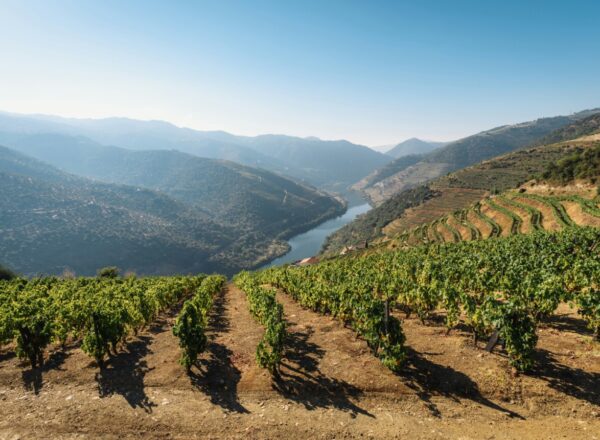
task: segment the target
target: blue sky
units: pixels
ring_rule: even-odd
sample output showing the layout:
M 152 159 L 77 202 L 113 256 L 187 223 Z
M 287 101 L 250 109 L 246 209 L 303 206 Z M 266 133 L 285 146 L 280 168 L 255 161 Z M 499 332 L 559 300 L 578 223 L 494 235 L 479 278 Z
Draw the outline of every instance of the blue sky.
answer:
M 332 1 L 115 1 L 53 1 L 1 0 L 0 5 L 0 110 L 28 113 L 44 113 L 85 117 L 126 116 L 143 119 L 161 119 L 198 129 L 221 129 L 239 134 L 281 133 L 330 139 L 344 138 L 368 145 L 391 144 L 412 136 L 448 141 L 499 125 L 600 106 L 600 2 L 596 1 Z

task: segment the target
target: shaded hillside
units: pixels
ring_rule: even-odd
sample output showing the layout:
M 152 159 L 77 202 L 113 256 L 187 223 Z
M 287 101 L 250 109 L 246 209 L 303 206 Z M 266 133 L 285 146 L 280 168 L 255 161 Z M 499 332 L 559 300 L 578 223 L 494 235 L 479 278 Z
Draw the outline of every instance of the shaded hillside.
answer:
M 384 153 L 397 159 L 407 155 L 426 154 L 449 143 L 446 142 L 440 142 L 426 141 L 416 138 L 411 138 L 396 145 Z
M 53 134 L 19 135 L 0 133 L 0 138 L 21 151 L 69 172 L 107 182 L 139 186 L 160 191 L 209 214 L 216 222 L 230 226 L 246 233 L 257 232 L 268 237 L 286 239 L 325 220 L 343 213 L 345 207 L 339 201 L 327 194 L 314 188 L 261 169 L 248 167 L 225 161 L 201 158 L 176 151 L 134 151 L 101 145 L 86 138 Z
M 276 238 L 274 233 L 269 234 L 250 228 L 244 223 L 220 222 L 218 218 L 162 193 L 137 187 L 96 182 L 65 173 L 53 167 L 4 147 L 0 147 L 0 183 L 3 189 L 0 195 L 0 261 L 21 273 L 60 273 L 67 268 L 79 274 L 93 274 L 101 266 L 113 265 L 140 273 L 153 274 L 186 273 L 219 271 L 231 274 L 243 268 L 253 267 L 279 255 L 287 249 L 286 243 Z M 286 224 L 271 229 L 290 231 Z M 290 196 L 290 206 L 295 203 L 294 196 Z
M 597 110 L 587 110 L 572 115 L 538 119 L 534 121 L 499 127 L 453 142 L 424 156 L 422 160 L 415 164 L 405 164 L 398 166 L 395 174 L 379 180 L 372 181 L 370 185 L 361 189 L 373 203 L 378 204 L 395 193 L 426 182 L 447 173 L 536 143 L 554 131 L 573 124 L 599 111 Z
M 539 176 L 546 171 L 551 164 L 594 147 L 598 142 L 584 138 L 561 143 L 519 150 L 454 172 L 431 181 L 427 186 L 435 196 L 414 205 L 414 193 L 410 190 L 402 191 L 371 211 L 372 216 L 377 216 L 381 206 L 397 203 L 403 213 L 385 225 L 379 234 L 360 218 L 345 226 L 350 230 L 371 231 L 369 241 L 384 236 L 397 236 L 408 230 L 425 223 L 432 222 L 442 216 L 467 207 L 487 194 L 505 191 L 524 183 L 532 177 Z M 326 253 L 337 253 L 345 246 L 361 244 L 366 238 L 364 234 L 358 239 L 340 230 L 329 238 Z M 408 210 L 404 208 L 409 200 L 412 208 Z M 577 133 L 589 134 L 584 130 Z M 386 206 L 385 211 L 390 211 L 390 207 Z
M 3 147 L 0 150 L 0 179 L 3 190 L 0 194 L 0 223 L 2 231 L 0 235 L 0 259 L 16 271 L 26 274 L 41 272 L 59 273 L 68 268 L 82 274 L 94 274 L 98 267 L 111 264 L 142 273 L 167 273 L 173 271 L 190 272 L 214 270 L 220 262 L 210 260 L 211 255 L 233 243 L 233 232 L 214 223 L 206 216 L 193 211 L 165 196 L 149 191 L 123 186 L 100 184 L 68 175 Z
M 315 186 L 343 191 L 350 185 L 389 161 L 390 157 L 363 146 L 344 141 L 325 141 L 315 138 L 304 138 L 276 135 L 268 135 L 253 137 L 237 136 L 218 131 L 206 132 L 183 128 L 161 121 L 140 121 L 123 118 L 91 119 L 73 119 L 35 115 L 31 116 L 0 113 L 0 131 L 10 134 L 29 134 L 54 133 L 86 137 L 101 144 L 112 145 L 137 150 L 169 150 L 174 149 L 202 157 L 230 160 L 247 165 L 256 166 L 304 180 Z

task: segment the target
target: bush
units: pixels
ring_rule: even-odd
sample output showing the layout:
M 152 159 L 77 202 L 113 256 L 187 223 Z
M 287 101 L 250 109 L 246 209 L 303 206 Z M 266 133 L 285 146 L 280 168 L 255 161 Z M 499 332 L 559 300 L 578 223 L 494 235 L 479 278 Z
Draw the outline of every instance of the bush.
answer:
M 3 266 L 0 265 L 0 280 L 10 280 L 16 277 L 16 274 L 7 268 Z
M 119 277 L 120 272 L 118 268 L 113 266 L 109 267 L 106 267 L 99 269 L 97 274 L 99 278 L 107 278 L 114 279 Z

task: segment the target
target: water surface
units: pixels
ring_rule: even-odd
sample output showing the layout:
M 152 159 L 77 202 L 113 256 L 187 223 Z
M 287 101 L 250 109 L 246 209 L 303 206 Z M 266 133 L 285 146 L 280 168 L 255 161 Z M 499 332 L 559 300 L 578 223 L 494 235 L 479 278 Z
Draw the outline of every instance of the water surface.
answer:
M 325 222 L 304 233 L 298 235 L 291 238 L 288 242 L 292 249 L 286 254 L 274 260 L 262 267 L 267 267 L 289 263 L 315 255 L 320 251 L 321 247 L 327 236 L 331 234 L 360 215 L 370 210 L 370 205 L 365 203 L 360 205 L 351 207 L 343 215 Z

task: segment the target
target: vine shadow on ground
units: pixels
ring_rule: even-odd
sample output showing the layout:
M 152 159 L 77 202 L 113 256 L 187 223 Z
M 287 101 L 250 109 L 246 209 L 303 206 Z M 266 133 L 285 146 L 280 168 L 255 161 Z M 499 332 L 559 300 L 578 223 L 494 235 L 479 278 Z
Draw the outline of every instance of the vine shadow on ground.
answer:
M 477 384 L 466 375 L 449 367 L 436 364 L 407 346 L 407 359 L 403 371 L 399 373 L 408 387 L 415 391 L 417 395 L 424 403 L 433 416 L 441 418 L 441 413 L 431 398 L 435 396 L 442 396 L 458 402 L 461 398 L 468 399 L 516 418 L 525 419 L 518 413 L 508 410 L 484 397 L 479 390 Z
M 241 378 L 241 371 L 234 366 L 231 359 L 233 354 L 225 345 L 215 342 L 217 334 L 229 332 L 230 324 L 226 314 L 226 310 L 224 292 L 222 291 L 216 298 L 214 305 L 211 311 L 209 322 L 209 343 L 207 349 L 207 356 L 197 362 L 198 373 L 192 370 L 189 374 L 192 385 L 209 396 L 212 403 L 220 406 L 227 411 L 242 413 L 248 413 L 247 409 L 240 403 L 237 390 L 237 386 Z
M 16 357 L 16 354 L 14 350 L 9 350 L 11 351 L 0 352 L 0 363 L 11 360 L 12 359 Z
M 578 368 L 572 368 L 559 362 L 549 351 L 542 349 L 537 349 L 535 357 L 535 366 L 532 373 L 548 383 L 550 387 L 565 394 L 576 398 L 580 400 L 584 400 L 596 406 L 600 406 L 600 373 L 588 372 Z
M 141 408 L 147 412 L 152 412 L 152 408 L 156 406 L 145 393 L 144 378 L 149 369 L 145 360 L 145 356 L 151 352 L 149 345 L 152 339 L 148 336 L 139 336 L 136 340 L 126 344 L 124 351 L 112 356 L 107 364 L 96 375 L 100 397 L 106 397 L 117 394 L 122 396 L 129 404 L 133 408 Z
M 351 399 L 361 398 L 362 391 L 356 387 L 344 381 L 330 378 L 321 373 L 319 369 L 319 364 L 325 353 L 321 347 L 310 341 L 312 331 L 309 327 L 308 331 L 298 331 L 292 332 L 288 335 L 287 348 L 281 370 L 278 376 L 274 377 L 274 388 L 284 397 L 301 404 L 310 411 L 317 408 L 332 408 L 348 412 L 354 417 L 358 414 L 374 417 L 371 413 L 356 405 Z
M 70 355 L 71 354 L 62 349 L 61 350 L 57 350 L 51 353 L 49 357 L 41 367 L 27 369 L 22 372 L 22 377 L 23 383 L 26 389 L 34 392 L 37 396 L 43 387 L 43 374 L 51 370 L 62 370 L 61 366 Z

